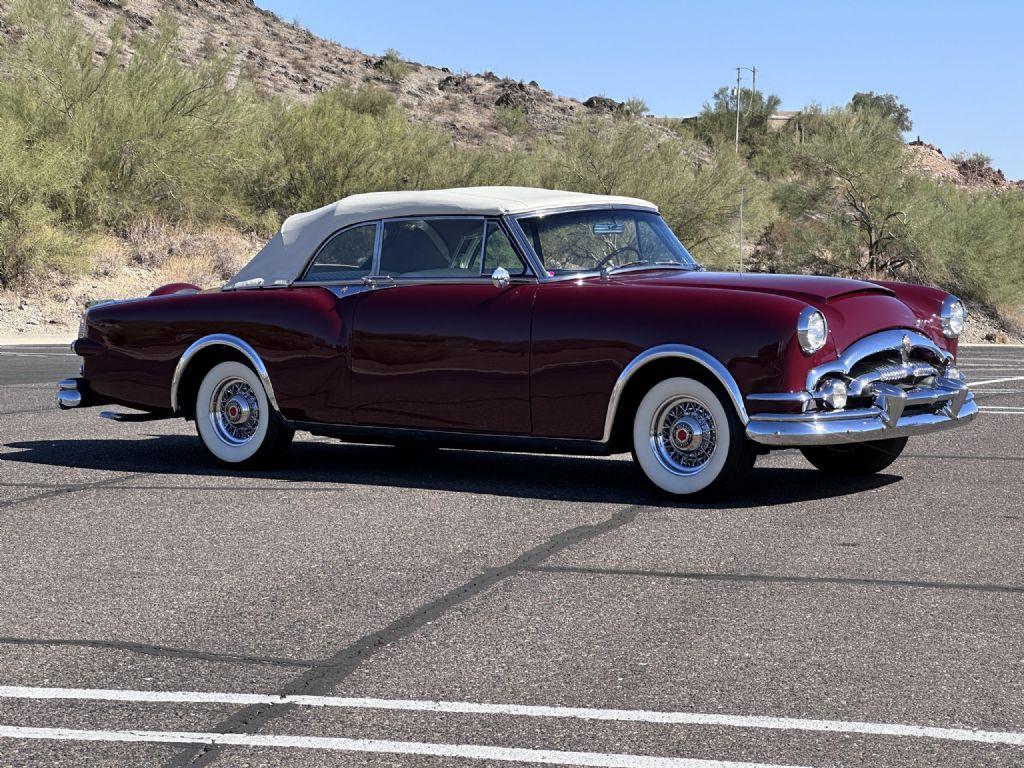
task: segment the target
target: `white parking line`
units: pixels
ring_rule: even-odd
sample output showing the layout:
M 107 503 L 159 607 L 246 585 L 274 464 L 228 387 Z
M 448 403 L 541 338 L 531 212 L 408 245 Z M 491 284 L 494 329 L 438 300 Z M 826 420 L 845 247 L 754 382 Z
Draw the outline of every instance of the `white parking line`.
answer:
M 606 768 L 799 768 L 774 764 L 588 752 L 580 752 L 473 745 L 302 736 L 126 730 L 93 730 L 0 726 L 0 738 L 191 744 L 312 749 L 353 752 L 440 756 L 444 757 L 554 765 L 591 766 Z
M 65 356 L 69 357 L 76 356 L 70 352 L 19 352 L 13 352 L 2 350 L 0 350 L 0 356 L 23 357 L 51 357 L 56 356 L 61 357 Z
M 969 386 L 974 387 L 990 384 L 1001 383 L 1012 381 L 1024 381 L 1024 376 L 1016 376 L 1014 377 L 1010 377 L 974 382 L 968 381 Z
M 900 724 L 709 713 L 611 709 L 508 704 L 297 695 L 283 696 L 243 693 L 60 688 L 0 686 L 0 698 L 45 699 L 63 699 L 160 703 L 208 703 L 250 705 L 295 705 L 315 707 L 419 711 L 443 713 L 521 716 L 525 717 L 640 722 L 679 725 L 722 726 L 763 729 L 815 731 L 924 738 L 1024 746 L 1024 732 L 993 731 Z

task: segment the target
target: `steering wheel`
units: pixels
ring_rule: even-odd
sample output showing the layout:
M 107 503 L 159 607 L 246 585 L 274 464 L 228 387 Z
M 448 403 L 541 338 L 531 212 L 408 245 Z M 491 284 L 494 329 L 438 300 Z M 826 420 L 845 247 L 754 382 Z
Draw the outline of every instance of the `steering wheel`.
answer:
M 616 249 L 607 255 L 596 264 L 596 268 L 602 268 L 615 257 L 620 254 L 627 251 L 631 251 L 635 253 L 639 261 L 641 255 L 637 247 L 628 245 Z

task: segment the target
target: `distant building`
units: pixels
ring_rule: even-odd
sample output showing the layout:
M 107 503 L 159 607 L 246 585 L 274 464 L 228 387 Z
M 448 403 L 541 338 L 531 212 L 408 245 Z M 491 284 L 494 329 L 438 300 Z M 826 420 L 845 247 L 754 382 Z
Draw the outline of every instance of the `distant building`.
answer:
M 767 118 L 767 130 L 774 132 L 778 132 L 784 129 L 794 117 L 800 114 L 798 110 L 778 110 Z

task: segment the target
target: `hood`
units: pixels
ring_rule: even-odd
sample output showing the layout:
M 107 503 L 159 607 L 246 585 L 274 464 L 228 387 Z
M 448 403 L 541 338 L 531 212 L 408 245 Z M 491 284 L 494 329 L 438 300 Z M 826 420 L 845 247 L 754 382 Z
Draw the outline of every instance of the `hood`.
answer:
M 822 304 L 842 296 L 854 294 L 871 294 L 887 296 L 895 296 L 894 292 L 882 286 L 858 280 L 830 277 L 752 273 L 666 271 L 625 273 L 614 276 L 615 281 L 693 288 L 710 288 L 782 295 L 811 304 Z
M 860 338 L 886 328 L 908 328 L 928 332 L 921 318 L 888 287 L 858 280 L 815 276 L 737 273 L 687 272 L 666 270 L 657 272 L 620 273 L 612 279 L 650 288 L 667 287 L 692 291 L 706 289 L 731 290 L 784 297 L 816 307 L 825 313 L 833 342 L 840 350 Z M 945 345 L 944 339 L 936 339 L 936 343 Z M 929 333 L 933 338 L 942 334 Z

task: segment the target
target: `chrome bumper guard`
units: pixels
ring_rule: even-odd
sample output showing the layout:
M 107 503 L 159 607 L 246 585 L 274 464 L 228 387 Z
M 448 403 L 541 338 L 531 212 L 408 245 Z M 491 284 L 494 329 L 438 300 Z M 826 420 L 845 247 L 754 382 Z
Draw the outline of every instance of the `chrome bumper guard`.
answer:
M 888 383 L 874 382 L 869 389 L 875 400 L 871 407 L 834 410 L 805 411 L 798 413 L 759 413 L 751 416 L 746 431 L 748 438 L 755 442 L 771 446 L 812 446 L 860 442 L 909 436 L 945 429 L 968 423 L 976 417 L 978 410 L 968 386 L 958 379 L 938 377 L 932 386 L 922 386 L 905 389 Z M 912 413 L 904 413 L 908 409 L 925 408 Z
M 80 407 L 82 404 L 82 396 L 78 386 L 79 379 L 65 379 L 58 382 L 57 401 L 58 406 L 63 410 Z

